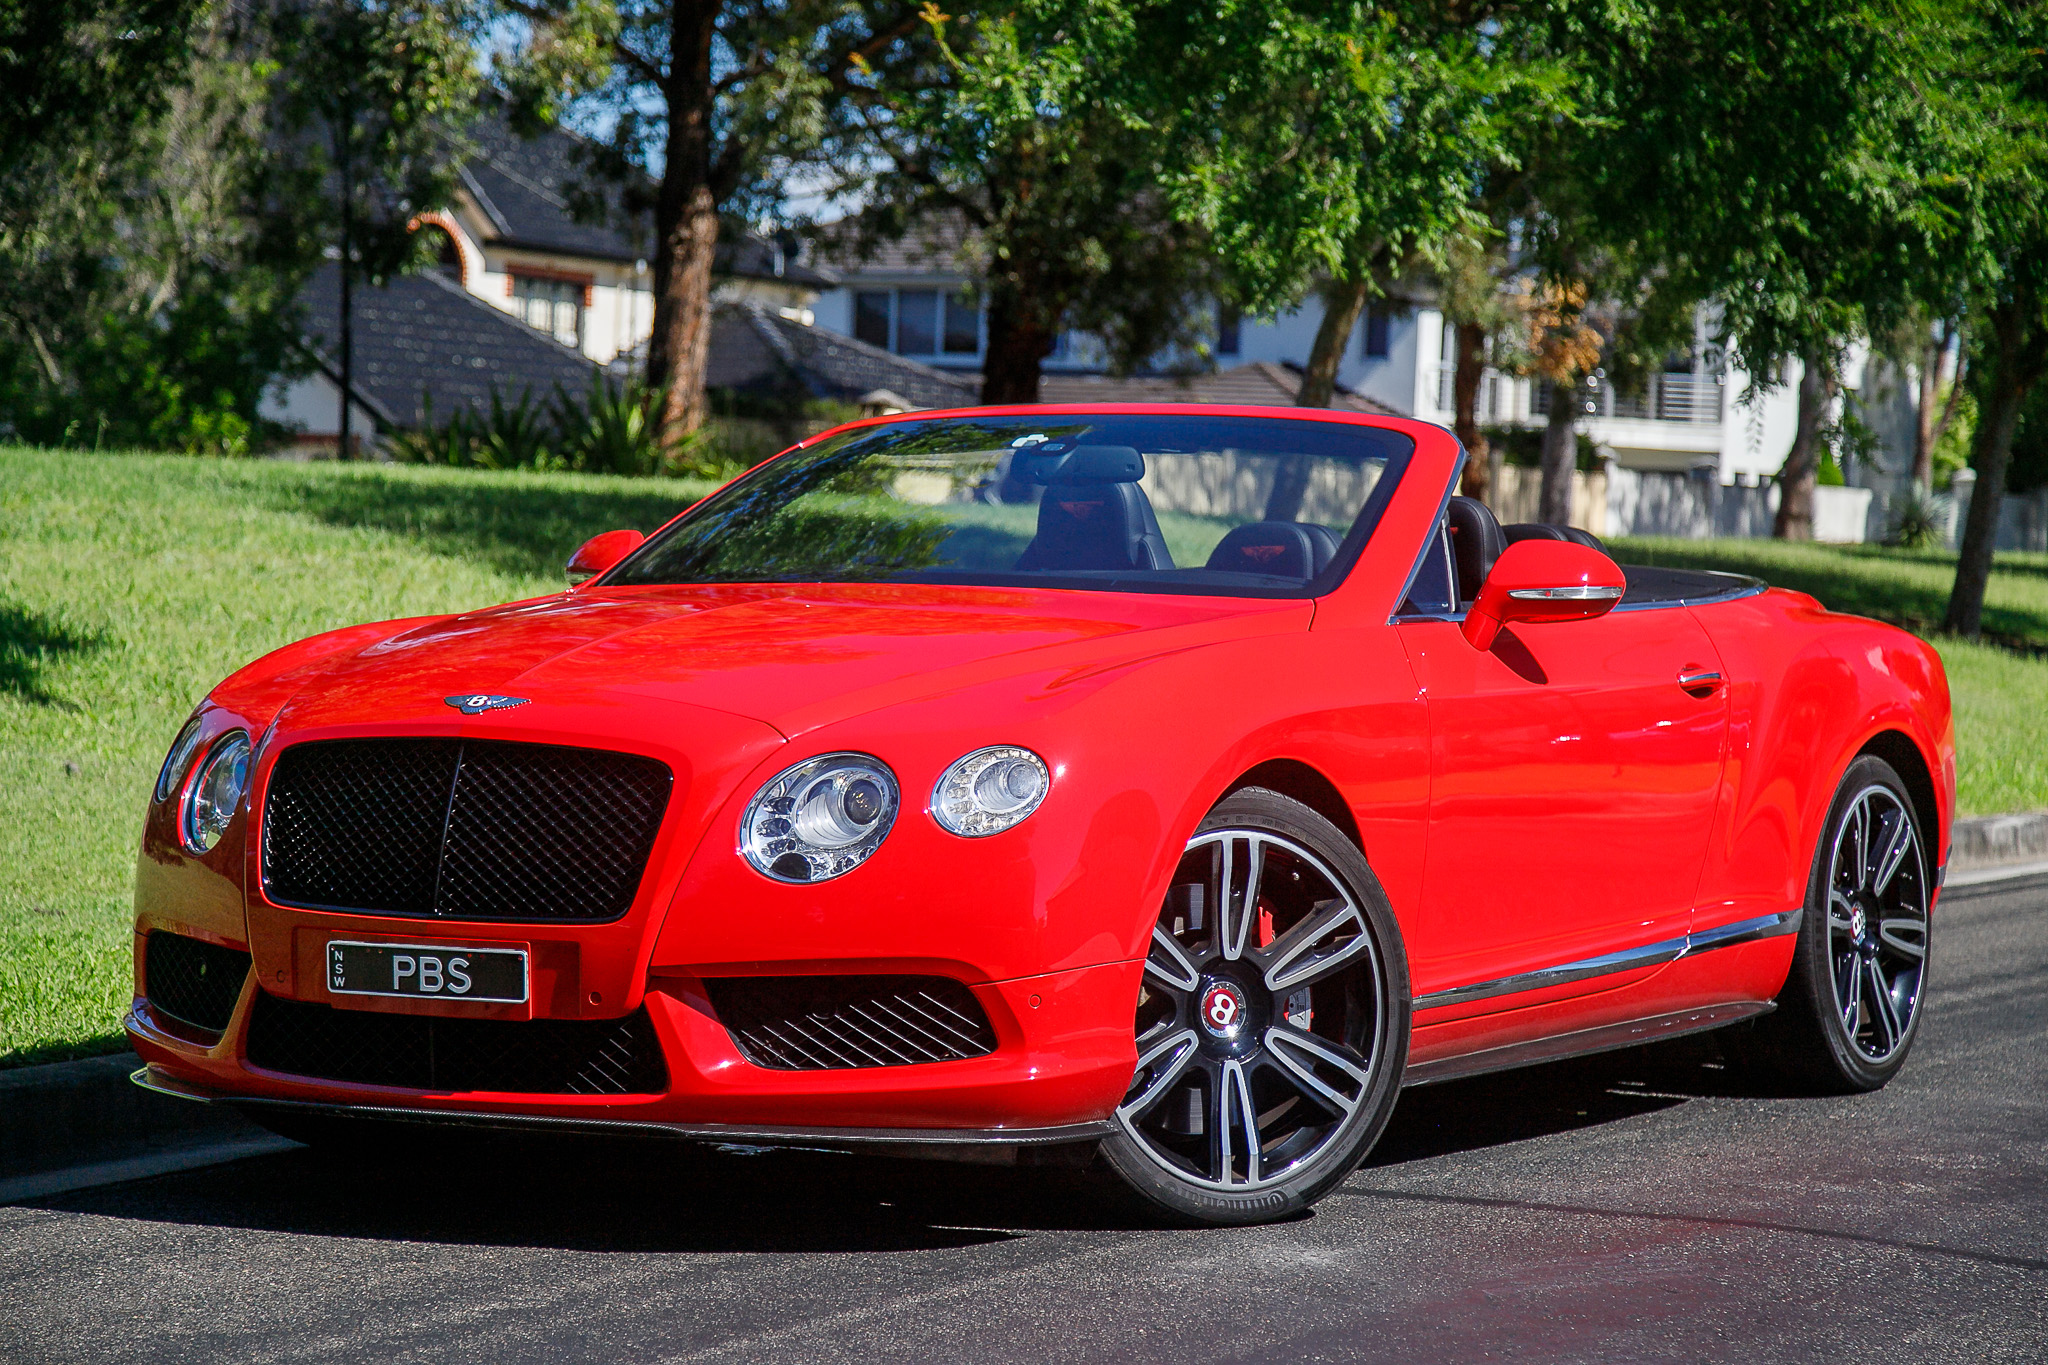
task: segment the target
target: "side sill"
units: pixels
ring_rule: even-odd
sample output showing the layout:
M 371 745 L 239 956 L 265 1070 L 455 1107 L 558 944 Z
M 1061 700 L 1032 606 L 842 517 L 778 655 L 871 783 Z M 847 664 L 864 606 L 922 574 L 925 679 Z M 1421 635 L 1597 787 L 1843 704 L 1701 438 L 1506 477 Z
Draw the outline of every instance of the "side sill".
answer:
M 1714 1029 L 1774 1011 L 1776 1002 L 1747 1001 L 1676 1012 L 1499 1047 L 1408 1067 L 1403 1079 L 1404 1089 L 1637 1046 Z
M 1420 1012 L 1480 1000 L 1521 993 L 1668 963 L 1692 954 L 1794 933 L 1799 929 L 1804 908 L 1789 912 L 1753 918 L 1676 938 L 1513 976 L 1434 992 L 1414 999 L 1413 1010 Z
M 889 1151 L 934 1155 L 947 1150 L 1040 1147 L 1099 1140 L 1114 1131 L 1111 1122 L 1102 1121 L 1042 1128 L 990 1129 L 839 1128 L 724 1124 L 684 1124 L 639 1120 L 593 1119 L 243 1097 L 208 1091 L 146 1065 L 130 1077 L 143 1088 L 190 1100 L 228 1104 L 242 1110 L 264 1110 L 429 1126 L 567 1134 L 635 1136 L 742 1145 L 793 1146 L 840 1150 Z

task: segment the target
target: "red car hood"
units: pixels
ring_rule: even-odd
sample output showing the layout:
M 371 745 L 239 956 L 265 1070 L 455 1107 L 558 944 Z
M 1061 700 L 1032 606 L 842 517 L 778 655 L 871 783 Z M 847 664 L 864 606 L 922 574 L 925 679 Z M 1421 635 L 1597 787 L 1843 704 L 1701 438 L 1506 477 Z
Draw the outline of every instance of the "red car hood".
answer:
M 285 710 L 291 728 L 451 718 L 443 698 L 480 692 L 518 696 L 540 704 L 611 709 L 641 699 L 710 708 L 768 723 L 787 737 L 833 720 L 1031 668 L 1091 668 L 1242 635 L 1306 628 L 1313 607 L 1306 601 L 923 585 L 748 585 L 594 591 L 499 607 L 434 622 L 317 668 Z

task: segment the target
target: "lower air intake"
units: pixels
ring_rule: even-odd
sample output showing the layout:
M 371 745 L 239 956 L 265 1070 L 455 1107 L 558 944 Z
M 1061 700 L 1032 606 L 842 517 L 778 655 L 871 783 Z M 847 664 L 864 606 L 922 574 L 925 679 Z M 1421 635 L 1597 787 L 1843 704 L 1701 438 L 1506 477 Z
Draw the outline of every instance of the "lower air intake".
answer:
M 259 991 L 252 1012 L 247 1043 L 248 1062 L 263 1069 L 317 1079 L 428 1090 L 591 1095 L 661 1094 L 668 1078 L 658 1041 L 644 1008 L 614 1021 L 551 1020 L 509 1021 L 446 1018 L 349 1010 L 282 999 Z
M 251 964 L 250 954 L 174 933 L 153 930 L 146 938 L 144 957 L 144 984 L 151 1011 L 216 1035 L 227 1028 Z
M 985 1013 L 967 986 L 948 978 L 929 976 L 812 976 L 710 979 L 705 984 L 714 1006 L 744 1058 L 757 1066 L 785 1071 L 881 1067 L 966 1059 L 993 1052 L 997 1039 Z

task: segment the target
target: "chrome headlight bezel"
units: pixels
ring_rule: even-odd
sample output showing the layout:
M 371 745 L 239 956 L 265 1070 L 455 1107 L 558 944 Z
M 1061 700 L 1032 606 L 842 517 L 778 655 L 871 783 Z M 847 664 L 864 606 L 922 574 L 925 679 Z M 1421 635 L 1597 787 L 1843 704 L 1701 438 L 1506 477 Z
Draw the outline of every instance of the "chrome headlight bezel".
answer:
M 204 735 L 203 721 L 195 714 L 180 728 L 168 750 L 154 789 L 154 801 L 159 804 L 166 802 L 179 792 L 187 775 L 190 771 Z
M 878 758 L 865 753 L 842 751 L 819 755 L 781 770 L 760 788 L 747 805 L 740 825 L 739 852 L 756 871 L 776 882 L 801 885 L 830 880 L 846 874 L 869 859 L 886 838 L 901 807 L 900 787 L 892 770 Z M 862 803 L 871 801 L 877 809 L 873 820 L 857 820 Z
M 247 731 L 238 728 L 216 738 L 184 786 L 180 797 L 177 826 L 180 843 L 188 853 L 199 856 L 214 850 L 246 797 L 254 749 Z
M 990 745 L 965 754 L 946 769 L 933 788 L 929 810 L 934 821 L 948 832 L 967 839 L 989 837 L 1015 827 L 1037 811 L 1050 791 L 1052 773 L 1044 759 L 1031 750 L 1015 745 Z M 1035 786 L 1021 791 L 1016 778 L 1027 775 L 1035 780 Z

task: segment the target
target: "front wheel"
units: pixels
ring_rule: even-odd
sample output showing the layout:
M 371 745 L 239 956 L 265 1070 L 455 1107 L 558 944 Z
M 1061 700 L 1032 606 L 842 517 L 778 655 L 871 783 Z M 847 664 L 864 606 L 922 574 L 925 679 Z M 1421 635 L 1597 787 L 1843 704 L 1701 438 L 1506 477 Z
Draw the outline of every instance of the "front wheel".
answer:
M 1185 849 L 1153 931 L 1135 1022 L 1138 1065 L 1102 1150 L 1107 1163 L 1137 1194 L 1175 1217 L 1212 1225 L 1264 1222 L 1304 1209 L 1353 1171 L 1382 1132 L 1398 1096 L 1408 1043 L 1411 1006 L 1405 955 L 1387 898 L 1361 853 L 1330 822 L 1300 803 L 1261 788 L 1234 792 L 1209 813 Z

